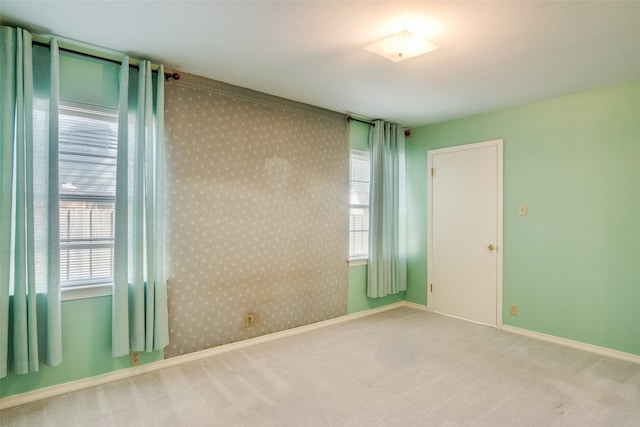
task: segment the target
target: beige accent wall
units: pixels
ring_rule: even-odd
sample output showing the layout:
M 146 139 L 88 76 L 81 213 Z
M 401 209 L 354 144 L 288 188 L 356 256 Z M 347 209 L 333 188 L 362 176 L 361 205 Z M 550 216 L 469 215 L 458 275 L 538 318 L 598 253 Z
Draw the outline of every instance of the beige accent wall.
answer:
M 349 153 L 347 121 L 343 115 L 184 73 L 179 81 L 170 81 L 166 87 L 166 134 L 168 145 L 168 217 L 169 313 L 170 343 L 165 356 L 170 357 L 347 314 L 348 268 L 348 225 Z M 244 320 L 247 313 L 254 313 L 254 326 L 246 329 Z

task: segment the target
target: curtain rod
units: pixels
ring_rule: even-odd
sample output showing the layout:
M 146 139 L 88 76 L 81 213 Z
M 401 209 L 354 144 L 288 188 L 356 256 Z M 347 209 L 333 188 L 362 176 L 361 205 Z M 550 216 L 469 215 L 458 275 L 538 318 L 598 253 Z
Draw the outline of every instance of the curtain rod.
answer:
M 374 123 L 367 121 L 355 118 L 353 116 L 349 115 L 347 117 L 347 121 L 349 122 L 354 121 L 372 126 L 374 125 Z
M 349 122 L 354 121 L 365 124 L 371 126 L 375 125 L 373 124 L 375 123 L 356 118 L 350 115 L 347 116 L 347 121 Z M 413 131 L 409 128 L 404 128 L 404 133 L 406 137 L 410 137 L 412 132 Z
M 103 57 L 84 52 L 80 52 L 75 50 L 63 47 L 58 47 L 59 51 L 61 51 L 78 55 L 85 57 L 99 60 L 120 65 L 122 65 L 122 62 L 114 59 Z M 176 72 L 172 73 L 164 72 L 165 81 L 168 81 L 170 79 L 176 80 L 180 80 L 180 74 Z M 51 46 L 47 43 L 33 40 L 32 44 L 43 47 L 49 48 Z M 136 64 L 129 64 L 129 67 L 132 68 L 139 69 L 139 66 Z M 157 73 L 157 70 L 152 70 L 152 72 Z

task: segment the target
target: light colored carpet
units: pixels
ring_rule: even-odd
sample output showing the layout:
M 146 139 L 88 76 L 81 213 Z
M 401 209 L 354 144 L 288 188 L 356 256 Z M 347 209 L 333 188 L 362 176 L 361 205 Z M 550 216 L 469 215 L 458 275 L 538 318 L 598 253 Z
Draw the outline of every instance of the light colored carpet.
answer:
M 167 369 L 3 411 L 0 415 L 2 427 L 19 426 L 394 426 L 640 426 L 640 365 L 601 356 L 500 331 L 487 327 L 444 316 L 404 307 L 386 312 Z

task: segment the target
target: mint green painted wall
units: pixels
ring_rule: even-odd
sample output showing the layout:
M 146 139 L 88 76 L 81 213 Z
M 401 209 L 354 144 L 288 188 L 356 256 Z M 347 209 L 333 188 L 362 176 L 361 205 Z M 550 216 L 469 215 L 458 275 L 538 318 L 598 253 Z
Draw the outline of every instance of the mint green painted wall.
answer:
M 66 52 L 60 52 L 60 97 L 65 100 L 71 100 L 88 104 L 114 108 L 118 108 L 119 86 L 119 76 L 120 66 L 116 64 L 89 58 Z
M 418 128 L 408 144 L 409 172 L 410 233 L 409 282 L 408 300 L 422 303 L 426 298 L 427 149 L 504 138 L 504 170 L 503 323 L 510 325 L 640 355 L 640 192 L 640 80 L 489 113 Z M 511 303 L 519 306 L 519 316 L 510 316 L 507 309 Z M 520 202 L 528 204 L 528 216 L 517 215 Z
M 405 292 L 401 292 L 397 294 L 387 296 L 380 298 L 367 298 L 366 293 L 367 265 L 349 267 L 349 281 L 348 304 L 348 313 L 352 313 L 360 311 L 379 307 L 401 301 L 405 300 Z
M 0 380 L 0 398 L 37 389 L 97 375 L 129 367 L 129 357 L 111 358 L 111 296 L 105 297 L 66 301 L 62 302 L 62 336 L 63 358 L 62 364 L 56 367 L 49 367 L 42 364 L 39 372 L 25 375 L 16 375 L 12 373 Z M 141 354 L 141 364 L 147 363 L 163 359 L 163 351 Z
M 353 121 L 350 123 L 349 134 L 350 148 L 353 149 L 363 151 L 368 151 L 368 141 L 369 125 L 358 122 Z
M 349 268 L 348 312 L 352 313 L 391 304 L 405 299 L 405 292 L 387 296 L 382 298 L 368 298 L 366 295 L 367 265 L 354 266 Z M 351 122 L 350 127 L 350 148 L 368 152 L 368 141 L 369 125 L 364 124 L 357 122 Z
M 427 305 L 427 244 L 427 154 L 428 146 L 423 141 L 422 135 L 424 127 L 412 130 L 412 136 L 406 139 L 406 149 L 407 227 L 407 282 L 406 301 Z

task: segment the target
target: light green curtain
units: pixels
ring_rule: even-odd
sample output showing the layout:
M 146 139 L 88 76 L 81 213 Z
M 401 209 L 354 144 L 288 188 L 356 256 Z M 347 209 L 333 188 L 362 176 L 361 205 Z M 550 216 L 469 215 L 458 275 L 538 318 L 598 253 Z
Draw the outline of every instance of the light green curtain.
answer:
M 136 74 L 131 76 L 128 57 L 124 57 L 120 77 L 120 107 L 116 186 L 115 251 L 112 328 L 113 326 L 113 357 L 124 356 L 131 351 L 150 351 L 162 349 L 168 344 L 168 319 L 165 262 L 165 242 L 166 234 L 164 189 L 165 158 L 164 125 L 164 71 L 162 66 L 158 68 L 156 89 L 154 94 L 151 64 L 147 61 L 142 61 Z
M 369 249 L 367 291 L 367 297 L 378 298 L 406 290 L 406 262 L 405 155 L 405 140 L 404 129 L 398 125 L 376 120 L 370 130 L 369 137 L 370 160 L 371 164 L 369 234 Z
M 11 366 L 14 373 L 21 374 L 38 371 L 41 358 L 51 367 L 60 364 L 62 359 L 59 254 L 58 160 L 58 120 L 59 60 L 57 42 L 52 38 L 49 48 L 33 48 L 31 35 L 26 30 L 0 26 L 0 173 L 1 185 L 0 208 L 0 378 L 5 377 Z

